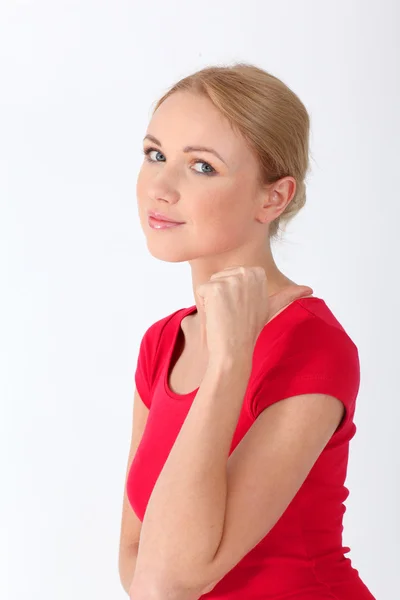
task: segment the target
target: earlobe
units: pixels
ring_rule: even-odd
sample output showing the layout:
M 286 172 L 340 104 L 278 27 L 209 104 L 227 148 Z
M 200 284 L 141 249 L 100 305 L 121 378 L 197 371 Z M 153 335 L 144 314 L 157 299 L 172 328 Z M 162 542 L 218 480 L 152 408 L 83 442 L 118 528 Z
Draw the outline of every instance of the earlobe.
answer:
M 263 190 L 261 198 L 257 199 L 258 206 L 257 211 L 255 215 L 255 219 L 263 225 L 267 225 L 278 216 L 270 213 L 275 213 L 275 208 L 276 198 L 273 197 L 275 193 L 270 191 L 270 183 L 267 189 Z

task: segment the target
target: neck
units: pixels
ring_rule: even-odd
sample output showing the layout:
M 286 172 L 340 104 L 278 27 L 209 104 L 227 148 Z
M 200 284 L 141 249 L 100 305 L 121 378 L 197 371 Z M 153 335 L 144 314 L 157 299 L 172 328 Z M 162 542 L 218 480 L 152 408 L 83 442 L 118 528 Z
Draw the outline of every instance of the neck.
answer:
M 273 295 L 289 285 L 295 284 L 279 270 L 275 262 L 269 244 L 262 254 L 247 253 L 247 255 L 234 256 L 230 255 L 229 257 L 221 255 L 212 258 L 208 257 L 189 261 L 192 271 L 192 285 L 197 311 L 191 315 L 191 325 L 192 335 L 199 341 L 200 347 L 206 348 L 206 319 L 205 314 L 201 307 L 200 299 L 196 293 L 197 287 L 209 281 L 212 274 L 223 270 L 224 268 L 235 265 L 252 266 L 262 266 L 266 274 L 268 285 L 268 294 Z

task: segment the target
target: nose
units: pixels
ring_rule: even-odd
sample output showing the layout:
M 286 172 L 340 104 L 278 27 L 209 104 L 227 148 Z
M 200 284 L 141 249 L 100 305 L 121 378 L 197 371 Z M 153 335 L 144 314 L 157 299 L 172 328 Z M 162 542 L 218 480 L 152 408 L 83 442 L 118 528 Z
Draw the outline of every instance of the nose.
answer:
M 159 201 L 167 202 L 171 204 L 175 203 L 179 200 L 180 196 L 179 192 L 176 187 L 165 181 L 160 178 L 151 182 L 148 188 L 148 195 L 151 200 L 155 203 Z
M 159 202 L 159 201 L 164 202 L 166 202 L 170 204 L 173 204 L 177 202 L 179 198 L 177 194 L 178 193 L 167 191 L 153 190 L 149 190 L 149 197 L 153 202 L 155 204 Z
M 151 172 L 147 171 L 147 175 L 148 193 L 151 198 L 155 200 L 161 199 L 170 202 L 176 201 L 179 197 L 179 182 L 181 175 L 178 166 L 171 164 L 160 164 L 158 168 L 152 170 Z

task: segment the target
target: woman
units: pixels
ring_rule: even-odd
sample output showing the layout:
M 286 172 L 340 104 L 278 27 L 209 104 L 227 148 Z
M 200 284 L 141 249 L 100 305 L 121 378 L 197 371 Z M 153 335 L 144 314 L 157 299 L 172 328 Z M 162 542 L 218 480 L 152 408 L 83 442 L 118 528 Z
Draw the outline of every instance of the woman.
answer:
M 294 283 L 279 270 L 271 253 L 271 241 L 277 237 L 280 224 L 291 220 L 305 204 L 305 178 L 308 170 L 309 116 L 302 102 L 283 82 L 253 65 L 240 65 L 206 68 L 178 82 L 157 103 L 144 140 L 145 159 L 138 178 L 137 193 L 140 219 L 151 255 L 166 262 L 190 262 L 195 305 L 177 310 L 151 325 L 142 337 L 137 365 L 132 440 L 129 456 L 121 529 L 119 563 L 121 582 L 132 600 L 193 600 L 201 597 L 230 599 L 369 600 L 374 598 L 345 554 L 351 549 L 342 545 L 342 519 L 348 491 L 344 485 L 350 441 L 357 430 L 353 420 L 360 379 L 358 349 L 322 299 L 313 296 L 311 288 Z

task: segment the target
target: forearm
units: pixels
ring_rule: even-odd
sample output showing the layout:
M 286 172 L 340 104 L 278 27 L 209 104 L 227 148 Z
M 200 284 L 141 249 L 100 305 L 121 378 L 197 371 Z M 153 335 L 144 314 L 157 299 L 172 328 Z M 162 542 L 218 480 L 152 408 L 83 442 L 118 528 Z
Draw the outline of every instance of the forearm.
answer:
M 121 583 L 126 593 L 129 594 L 129 590 L 131 585 L 132 580 L 134 576 L 137 559 L 138 551 L 136 546 L 133 547 L 121 552 L 119 558 L 119 574 Z
M 142 581 L 153 582 L 156 575 L 160 584 L 173 589 L 195 581 L 201 586 L 203 573 L 215 556 L 223 534 L 227 495 L 227 483 L 226 468 L 233 437 L 237 424 L 251 371 L 251 355 L 209 366 L 195 398 L 152 492 L 146 511 L 141 530 L 141 539 L 136 568 Z

